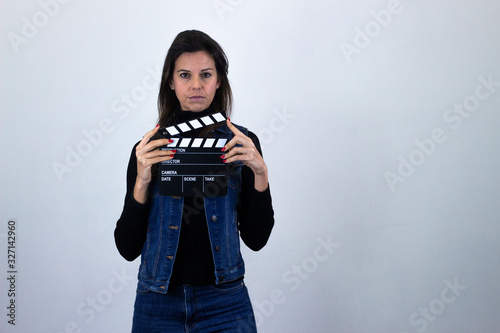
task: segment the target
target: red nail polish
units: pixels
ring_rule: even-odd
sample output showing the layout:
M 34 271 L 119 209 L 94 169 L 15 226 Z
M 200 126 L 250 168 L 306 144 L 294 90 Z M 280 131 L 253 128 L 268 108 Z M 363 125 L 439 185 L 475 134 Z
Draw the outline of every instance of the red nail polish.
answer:
M 155 128 L 158 128 L 159 126 L 159 124 L 157 124 Z
M 168 140 L 169 143 L 173 143 L 173 140 L 171 139 Z
M 176 150 L 171 150 L 172 153 L 176 153 L 178 151 Z
M 227 161 L 227 159 L 224 159 L 223 162 L 226 163 Z
M 224 147 L 220 150 L 223 152 L 227 149 Z
M 231 121 L 229 117 L 228 116 L 228 120 Z
M 225 155 L 223 155 L 219 158 L 224 159 L 225 159 Z

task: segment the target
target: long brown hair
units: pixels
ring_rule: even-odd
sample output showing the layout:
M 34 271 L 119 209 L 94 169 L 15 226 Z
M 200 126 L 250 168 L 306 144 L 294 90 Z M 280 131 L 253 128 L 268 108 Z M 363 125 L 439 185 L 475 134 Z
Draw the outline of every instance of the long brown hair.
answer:
M 175 112 L 181 111 L 179 102 L 174 92 L 170 87 L 176 60 L 182 53 L 204 51 L 208 53 L 214 60 L 218 79 L 220 79 L 220 85 L 217 90 L 211 105 L 215 112 L 225 112 L 227 117 L 230 116 L 232 105 L 232 93 L 228 78 L 228 60 L 224 52 L 218 43 L 205 33 L 197 30 L 187 30 L 178 34 L 172 43 L 167 53 L 164 64 L 158 99 L 158 105 L 159 117 L 158 122 L 161 127 L 170 126 L 175 122 Z

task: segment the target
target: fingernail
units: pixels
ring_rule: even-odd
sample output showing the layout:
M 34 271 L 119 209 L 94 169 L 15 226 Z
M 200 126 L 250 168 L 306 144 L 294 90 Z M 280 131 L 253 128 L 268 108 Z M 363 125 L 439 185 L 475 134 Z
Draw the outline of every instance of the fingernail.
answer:
M 158 128 L 159 126 L 159 124 L 157 124 L 155 128 Z
M 229 117 L 228 116 L 228 120 L 231 121 Z
M 223 162 L 226 163 L 227 161 L 227 159 L 224 159 Z
M 219 158 L 225 159 L 225 155 L 223 155 Z
M 173 140 L 171 139 L 168 140 L 169 143 L 173 143 Z
M 226 147 L 223 147 L 221 150 L 223 153 L 226 149 Z
M 176 150 L 171 150 L 172 153 L 176 153 L 178 151 Z

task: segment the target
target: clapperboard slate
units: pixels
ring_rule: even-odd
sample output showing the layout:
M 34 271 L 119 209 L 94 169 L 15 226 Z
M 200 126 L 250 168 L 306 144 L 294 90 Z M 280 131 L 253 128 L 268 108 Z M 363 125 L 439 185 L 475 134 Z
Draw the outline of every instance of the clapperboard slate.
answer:
M 227 142 L 227 138 L 195 138 L 189 137 L 189 132 L 193 130 L 200 129 L 207 126 L 225 121 L 227 117 L 222 113 L 217 113 L 172 126 L 160 129 L 160 134 L 163 138 L 167 138 L 174 141 L 170 144 L 161 148 L 162 150 L 177 150 L 173 159 L 160 163 L 159 168 L 159 191 L 160 195 L 171 196 L 191 196 L 203 194 L 209 196 L 227 195 L 227 178 L 226 165 L 220 157 L 223 154 L 221 150 Z

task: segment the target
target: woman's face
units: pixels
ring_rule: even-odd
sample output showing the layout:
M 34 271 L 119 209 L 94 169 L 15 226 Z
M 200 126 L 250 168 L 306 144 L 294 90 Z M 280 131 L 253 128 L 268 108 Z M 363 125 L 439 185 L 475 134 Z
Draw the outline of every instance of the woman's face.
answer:
M 170 84 L 171 89 L 173 89 L 179 101 L 182 111 L 190 111 L 197 112 L 202 111 L 208 108 L 212 102 L 220 82 L 218 78 L 214 61 L 208 53 L 204 51 L 188 52 L 180 54 L 175 63 L 172 82 Z

